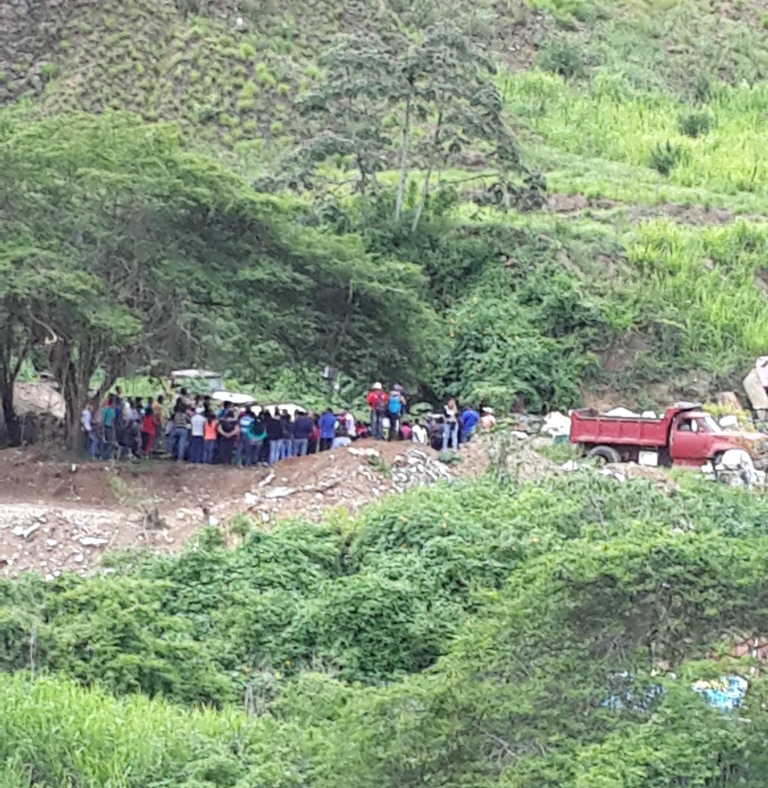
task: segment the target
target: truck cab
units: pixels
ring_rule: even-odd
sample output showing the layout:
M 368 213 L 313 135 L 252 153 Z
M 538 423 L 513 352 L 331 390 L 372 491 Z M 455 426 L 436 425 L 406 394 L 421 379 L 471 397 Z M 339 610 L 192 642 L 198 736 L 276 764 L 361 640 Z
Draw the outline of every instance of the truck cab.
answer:
M 705 460 L 710 460 L 721 452 L 739 447 L 729 437 L 716 422 L 712 416 L 701 410 L 686 410 L 679 413 L 672 418 L 670 427 L 668 452 L 673 463 L 680 465 L 693 465 L 700 466 Z

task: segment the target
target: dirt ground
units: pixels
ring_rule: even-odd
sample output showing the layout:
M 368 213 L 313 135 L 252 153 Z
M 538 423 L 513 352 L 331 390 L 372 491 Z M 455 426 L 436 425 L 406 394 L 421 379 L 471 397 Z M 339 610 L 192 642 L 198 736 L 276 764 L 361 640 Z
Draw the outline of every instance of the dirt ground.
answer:
M 328 510 L 341 508 L 352 514 L 362 506 L 415 484 L 480 473 L 487 467 L 487 450 L 480 448 L 465 449 L 464 462 L 451 468 L 437 461 L 437 452 L 403 442 L 385 443 L 364 440 L 348 448 L 285 461 L 271 469 L 198 466 L 170 461 L 82 463 L 53 458 L 41 448 L 9 449 L 0 451 L 0 576 L 14 576 L 33 568 L 52 578 L 64 570 L 87 571 L 97 565 L 104 551 L 145 546 L 157 552 L 176 551 L 204 524 L 221 525 L 239 513 L 252 515 L 268 529 L 277 519 L 297 517 L 318 522 Z
M 272 469 L 199 466 L 169 461 L 80 463 L 53 457 L 40 448 L 0 450 L 0 577 L 14 577 L 26 571 L 38 570 L 49 580 L 68 570 L 84 573 L 96 570 L 104 552 L 143 547 L 155 552 L 176 552 L 204 525 L 227 526 L 235 515 L 247 514 L 267 530 L 278 520 L 290 518 L 318 521 L 334 510 L 352 514 L 363 506 L 414 486 L 481 475 L 498 456 L 504 456 L 509 472 L 520 481 L 529 481 L 547 474 L 569 472 L 569 468 L 549 460 L 541 451 L 550 438 L 511 437 L 476 440 L 460 448 L 461 462 L 449 465 L 439 461 L 437 451 L 403 442 L 387 443 L 360 440 L 351 447 L 281 462 Z M 621 480 L 642 475 L 662 485 L 673 483 L 662 470 L 623 465 L 603 470 Z

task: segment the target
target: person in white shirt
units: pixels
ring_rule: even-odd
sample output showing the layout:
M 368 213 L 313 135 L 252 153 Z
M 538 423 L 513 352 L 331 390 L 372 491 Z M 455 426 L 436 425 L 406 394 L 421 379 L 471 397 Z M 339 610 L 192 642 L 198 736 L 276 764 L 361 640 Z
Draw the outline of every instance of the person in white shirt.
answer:
M 204 436 L 206 420 L 201 409 L 197 409 L 193 416 L 192 414 L 190 432 L 191 433 L 188 459 L 190 463 L 202 463 L 204 455 Z
M 422 445 L 426 445 L 428 441 L 428 433 L 426 427 L 418 421 L 416 421 L 412 428 L 411 438 L 412 442 Z
M 91 407 L 87 405 L 83 410 L 81 414 L 81 424 L 86 440 L 86 446 L 88 459 L 95 460 L 98 452 L 100 443 L 97 431 L 94 429 L 93 420 L 93 413 Z
M 356 436 L 356 427 L 354 415 L 349 410 L 345 410 L 341 416 L 346 434 L 353 440 Z

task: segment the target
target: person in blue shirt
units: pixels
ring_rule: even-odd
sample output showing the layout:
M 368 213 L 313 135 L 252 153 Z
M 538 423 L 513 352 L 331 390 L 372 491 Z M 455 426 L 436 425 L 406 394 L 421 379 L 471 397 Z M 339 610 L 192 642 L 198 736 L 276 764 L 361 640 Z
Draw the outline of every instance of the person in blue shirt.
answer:
M 479 413 L 475 409 L 466 404 L 460 418 L 461 430 L 461 441 L 466 443 L 470 439 L 480 419 Z
M 320 451 L 325 451 L 331 448 L 335 434 L 337 420 L 331 408 L 328 408 L 320 418 L 319 422 L 320 434 Z

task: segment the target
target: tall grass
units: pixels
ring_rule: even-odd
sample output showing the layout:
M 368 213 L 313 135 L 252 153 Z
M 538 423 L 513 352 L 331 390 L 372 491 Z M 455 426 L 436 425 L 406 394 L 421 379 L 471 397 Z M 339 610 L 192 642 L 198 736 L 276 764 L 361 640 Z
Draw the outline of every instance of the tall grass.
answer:
M 679 116 L 686 106 L 683 102 L 660 93 L 635 91 L 620 73 L 602 70 L 588 84 L 573 85 L 554 74 L 532 71 L 506 77 L 505 88 L 509 109 L 541 142 L 564 153 L 646 168 L 652 148 L 672 141 L 683 148 L 685 155 L 669 174 L 668 183 L 687 188 L 699 188 L 730 195 L 749 192 L 764 196 L 768 187 L 768 166 L 764 161 L 765 144 L 768 137 L 768 85 L 720 87 L 714 100 L 707 106 L 717 123 L 708 134 L 692 139 L 681 134 L 678 127 Z

